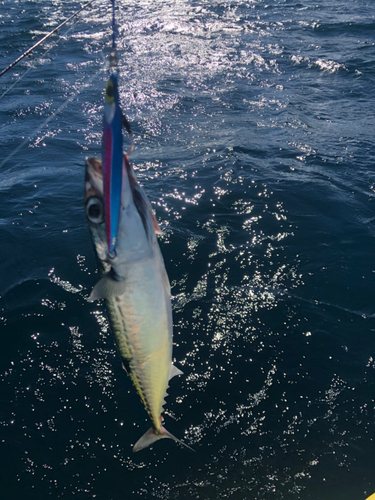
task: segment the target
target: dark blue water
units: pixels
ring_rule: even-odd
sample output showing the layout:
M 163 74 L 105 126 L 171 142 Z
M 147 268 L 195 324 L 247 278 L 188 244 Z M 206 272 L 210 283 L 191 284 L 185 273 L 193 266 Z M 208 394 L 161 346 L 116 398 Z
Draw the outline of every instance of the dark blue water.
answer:
M 83 158 L 100 154 L 106 55 L 111 35 L 109 2 L 99 1 L 0 79 L 0 321 L 1 343 L 0 368 L 0 481 L 3 499 L 92 498 L 108 500 L 144 499 L 323 500 L 363 500 L 375 491 L 374 431 L 375 427 L 375 142 L 374 138 L 375 6 L 372 0 L 343 1 L 241 0 L 154 0 L 118 2 L 121 101 L 135 132 L 136 150 L 130 158 L 152 203 L 163 232 L 160 243 L 172 286 L 176 364 L 185 374 L 173 380 L 166 406 L 166 428 L 195 449 L 195 454 L 167 440 L 134 455 L 130 448 L 150 425 L 138 397 L 122 369 L 108 327 L 103 305 L 86 302 L 97 277 L 96 263 L 83 211 Z M 1 69 L 82 6 L 81 1 L 0 1 Z

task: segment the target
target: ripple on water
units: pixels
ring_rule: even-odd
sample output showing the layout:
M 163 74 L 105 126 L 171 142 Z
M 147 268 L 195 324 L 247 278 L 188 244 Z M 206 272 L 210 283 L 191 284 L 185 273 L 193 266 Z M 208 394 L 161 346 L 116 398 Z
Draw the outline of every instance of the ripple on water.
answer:
M 12 475 L 12 493 L 27 489 L 35 497 L 176 498 L 328 499 L 338 494 L 348 500 L 374 492 L 373 476 L 374 354 L 368 344 L 373 327 L 372 287 L 373 175 L 368 166 L 373 156 L 372 113 L 368 98 L 373 46 L 371 16 L 363 2 L 344 5 L 249 1 L 167 1 L 123 2 L 118 7 L 121 99 L 134 129 L 137 149 L 131 158 L 164 230 L 160 242 L 172 286 L 175 334 L 174 355 L 185 376 L 172 381 L 165 412 L 166 427 L 198 452 L 193 454 L 167 441 L 141 454 L 131 455 L 131 446 L 149 426 L 143 407 L 120 366 L 102 304 L 87 304 L 88 294 L 96 279 L 95 263 L 82 208 L 83 157 L 100 154 L 105 73 L 102 54 L 110 42 L 110 9 L 99 4 L 17 69 L 0 82 L 3 156 L 1 192 L 2 267 L 0 320 L 3 336 L 0 376 L 3 392 L 0 409 L 1 439 Z M 29 2 L 22 12 L 16 2 L 3 17 L 0 37 L 8 37 L 3 54 L 10 63 L 15 52 L 21 52 L 74 11 L 79 2 Z

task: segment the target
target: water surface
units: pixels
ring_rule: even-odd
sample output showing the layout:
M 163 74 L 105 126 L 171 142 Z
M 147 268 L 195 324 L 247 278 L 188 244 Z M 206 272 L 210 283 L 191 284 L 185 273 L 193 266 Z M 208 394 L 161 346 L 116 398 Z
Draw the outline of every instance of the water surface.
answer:
M 89 304 L 86 299 L 99 276 L 83 210 L 84 157 L 100 155 L 104 88 L 107 77 L 105 63 L 111 39 L 109 3 L 99 1 L 0 79 L 0 223 L 1 439 L 1 484 L 6 498 L 91 498 L 123 500 L 128 498 L 270 500 L 363 500 L 374 492 L 375 343 L 374 339 L 375 239 L 374 107 L 375 7 L 367 0 L 317 2 L 281 0 L 118 1 L 121 101 L 135 133 L 136 150 L 130 158 L 163 230 L 160 244 L 172 286 L 174 317 L 174 358 L 185 375 L 172 381 L 165 413 L 165 427 L 196 450 L 196 454 L 165 440 L 135 455 L 130 449 L 149 426 L 143 406 L 120 365 L 102 303 Z M 5 66 L 81 7 L 80 1 L 0 1 L 1 68 Z

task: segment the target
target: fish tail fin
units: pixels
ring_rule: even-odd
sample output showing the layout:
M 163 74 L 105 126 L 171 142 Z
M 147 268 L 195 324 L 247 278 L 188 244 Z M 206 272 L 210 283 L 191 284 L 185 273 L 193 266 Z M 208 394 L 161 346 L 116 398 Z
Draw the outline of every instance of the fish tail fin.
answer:
M 160 430 L 156 431 L 153 427 L 148 430 L 136 443 L 133 448 L 133 452 L 139 451 L 147 447 L 152 445 L 152 444 L 160 439 L 167 438 L 171 439 L 180 444 L 186 447 L 192 451 L 196 451 L 189 446 L 174 436 L 170 433 L 161 425 Z
M 177 438 L 168 431 L 162 426 L 161 425 L 161 430 L 163 433 L 164 437 L 170 438 L 171 439 L 185 447 L 189 449 L 190 450 L 195 452 L 195 450 L 182 441 Z

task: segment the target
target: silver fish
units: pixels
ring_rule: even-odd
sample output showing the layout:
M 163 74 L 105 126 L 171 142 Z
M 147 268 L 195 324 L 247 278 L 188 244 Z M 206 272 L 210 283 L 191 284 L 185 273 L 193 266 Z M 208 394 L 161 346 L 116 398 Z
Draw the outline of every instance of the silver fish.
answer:
M 123 160 L 123 174 L 120 211 L 116 245 L 116 255 L 112 258 L 108 252 L 104 213 L 102 163 L 99 159 L 89 157 L 86 161 L 85 184 L 85 200 L 86 214 L 96 253 L 100 272 L 102 277 L 92 290 L 89 301 L 105 298 L 111 327 L 123 366 L 130 377 L 143 403 L 153 426 L 134 444 L 133 451 L 138 451 L 163 438 L 170 438 L 188 447 L 165 429 L 162 424 L 162 414 L 170 378 L 182 372 L 172 364 L 172 329 L 173 329 L 169 281 L 157 240 L 156 235 L 160 230 L 147 197 L 138 182 L 125 154 Z

